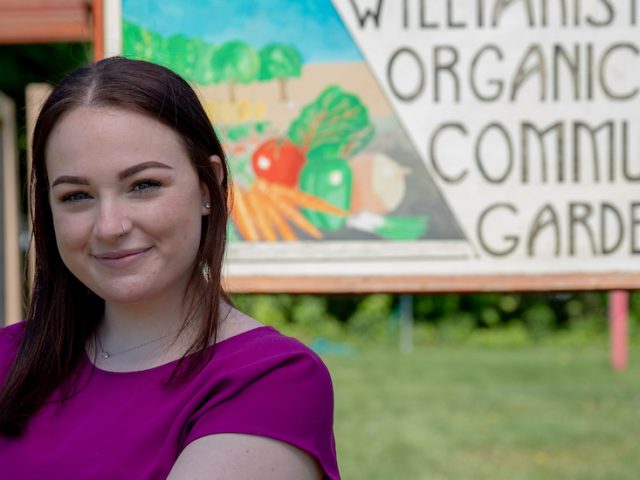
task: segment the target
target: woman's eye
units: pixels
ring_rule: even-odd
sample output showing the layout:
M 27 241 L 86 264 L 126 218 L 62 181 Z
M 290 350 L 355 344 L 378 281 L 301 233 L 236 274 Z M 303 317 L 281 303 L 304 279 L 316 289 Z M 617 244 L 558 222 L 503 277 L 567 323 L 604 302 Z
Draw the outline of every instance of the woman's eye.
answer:
M 76 202 L 84 200 L 90 198 L 89 195 L 83 192 L 74 192 L 63 196 L 62 198 L 62 202 Z
M 135 183 L 132 188 L 132 191 L 138 192 L 156 188 L 160 186 L 160 183 L 156 181 L 150 180 L 143 180 Z

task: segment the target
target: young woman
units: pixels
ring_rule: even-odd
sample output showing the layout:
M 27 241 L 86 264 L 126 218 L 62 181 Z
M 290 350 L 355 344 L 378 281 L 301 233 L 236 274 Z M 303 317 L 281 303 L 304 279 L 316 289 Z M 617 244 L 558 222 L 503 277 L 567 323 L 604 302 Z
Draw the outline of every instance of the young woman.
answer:
M 32 179 L 34 243 L 36 251 L 35 282 L 26 321 L 0 330 L 0 473 L 4 479 L 64 478 L 69 479 L 339 479 L 333 436 L 333 396 L 330 376 L 320 358 L 296 340 L 284 336 L 235 310 L 220 283 L 226 237 L 228 178 L 224 152 L 204 111 L 190 85 L 171 71 L 154 64 L 115 57 L 72 72 L 54 90 L 41 110 L 34 133 Z

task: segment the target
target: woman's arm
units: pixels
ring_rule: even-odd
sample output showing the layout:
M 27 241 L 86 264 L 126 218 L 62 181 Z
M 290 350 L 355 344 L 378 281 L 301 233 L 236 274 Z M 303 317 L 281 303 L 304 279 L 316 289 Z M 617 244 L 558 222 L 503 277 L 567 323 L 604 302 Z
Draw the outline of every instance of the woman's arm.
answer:
M 243 434 L 216 434 L 199 438 L 188 445 L 180 455 L 170 473 L 168 480 L 252 480 L 256 479 L 267 480 L 320 480 L 323 475 L 318 463 L 311 455 L 296 447 L 270 438 Z

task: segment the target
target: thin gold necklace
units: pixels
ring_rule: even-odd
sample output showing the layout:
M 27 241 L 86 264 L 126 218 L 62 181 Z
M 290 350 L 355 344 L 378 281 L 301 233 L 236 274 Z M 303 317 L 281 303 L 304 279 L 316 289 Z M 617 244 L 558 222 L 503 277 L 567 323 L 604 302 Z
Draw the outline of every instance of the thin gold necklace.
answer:
M 108 359 L 112 357 L 127 353 L 159 341 L 165 338 L 169 337 L 170 333 L 167 333 L 160 337 L 147 341 L 143 343 L 120 351 L 114 352 L 109 352 L 104 349 L 99 335 L 96 332 L 96 337 L 101 357 L 105 359 Z

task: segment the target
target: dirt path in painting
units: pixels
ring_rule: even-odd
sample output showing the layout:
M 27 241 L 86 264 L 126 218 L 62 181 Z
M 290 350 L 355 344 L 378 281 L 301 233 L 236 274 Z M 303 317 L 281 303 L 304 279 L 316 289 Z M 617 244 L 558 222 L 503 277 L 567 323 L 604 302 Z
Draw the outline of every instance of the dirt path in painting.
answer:
M 228 86 L 226 84 L 199 88 L 206 102 L 210 104 L 217 116 L 217 121 L 224 123 L 238 123 L 245 119 L 259 119 L 256 115 L 271 121 L 276 130 L 284 132 L 288 129 L 291 122 L 298 116 L 300 109 L 315 99 L 328 85 L 337 84 L 347 91 L 356 94 L 367 107 L 371 118 L 383 118 L 393 115 L 390 107 L 379 86 L 365 64 L 361 62 L 344 63 L 311 64 L 304 67 L 301 77 L 287 80 L 287 88 L 288 102 L 281 101 L 279 97 L 279 86 L 277 81 L 261 82 L 236 86 L 236 103 L 230 102 Z M 242 112 L 243 103 L 248 112 Z

